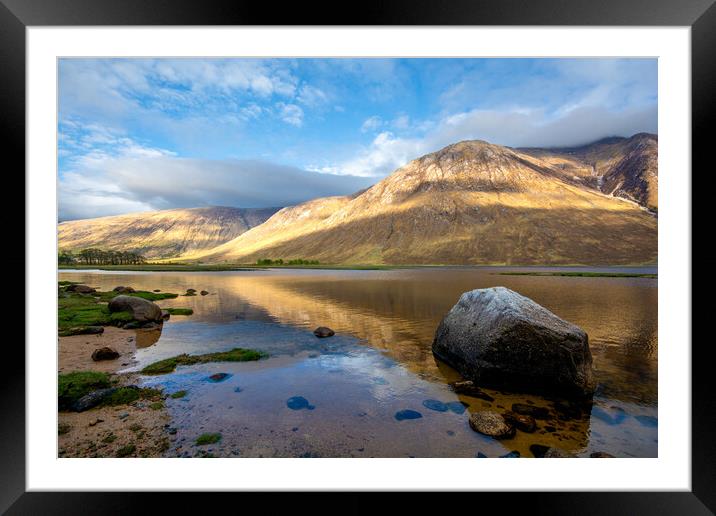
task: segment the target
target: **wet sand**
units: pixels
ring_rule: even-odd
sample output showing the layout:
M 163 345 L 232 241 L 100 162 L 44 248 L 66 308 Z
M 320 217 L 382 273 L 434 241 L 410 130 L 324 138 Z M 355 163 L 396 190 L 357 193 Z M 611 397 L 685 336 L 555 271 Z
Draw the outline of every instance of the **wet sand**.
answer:
M 94 408 L 84 412 L 58 412 L 58 457 L 158 457 L 169 447 L 172 437 L 169 433 L 170 418 L 165 408 L 152 409 L 148 401 L 140 400 L 129 405 Z M 95 371 L 111 373 L 119 386 L 140 384 L 139 376 L 135 374 L 116 374 L 118 370 L 136 364 L 134 357 L 137 347 L 141 347 L 142 343 L 153 338 L 153 332 L 145 330 L 126 330 L 106 326 L 103 334 L 59 337 L 59 373 L 67 373 L 78 371 Z M 95 362 L 91 357 L 93 351 L 107 345 L 121 354 L 118 359 Z

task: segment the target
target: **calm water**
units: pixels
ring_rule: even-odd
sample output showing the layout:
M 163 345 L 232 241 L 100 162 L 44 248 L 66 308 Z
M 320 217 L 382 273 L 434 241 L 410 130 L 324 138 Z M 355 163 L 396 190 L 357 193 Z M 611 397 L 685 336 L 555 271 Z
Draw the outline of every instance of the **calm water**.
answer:
M 171 317 L 160 332 L 138 331 L 135 371 L 156 360 L 184 353 L 204 353 L 242 347 L 269 351 L 270 359 L 249 363 L 220 363 L 180 368 L 173 374 L 144 378 L 145 384 L 163 387 L 166 392 L 188 389 L 186 398 L 166 400 L 177 433 L 167 456 L 194 456 L 201 450 L 222 457 L 474 457 L 479 453 L 496 458 L 516 449 L 524 457 L 531 457 L 530 444 L 553 445 L 583 457 L 600 450 L 621 457 L 657 457 L 657 279 L 505 276 L 500 268 L 438 268 L 378 271 L 272 270 L 268 271 L 170 273 L 60 272 L 60 279 L 79 281 L 104 290 L 125 284 L 138 289 L 182 293 L 188 288 L 210 291 L 210 295 L 160 301 L 163 307 L 191 307 L 195 315 Z M 471 411 L 509 409 L 512 403 L 521 402 L 552 408 L 554 400 L 487 389 L 494 402 L 454 394 L 446 384 L 460 375 L 433 357 L 430 346 L 438 323 L 465 290 L 503 285 L 527 296 L 584 329 L 589 335 L 598 386 L 591 415 L 569 420 L 556 416 L 541 422 L 535 434 L 517 432 L 516 438 L 500 442 L 473 432 L 467 424 Z M 462 401 L 468 410 L 435 411 L 423 406 L 425 400 Z M 221 432 L 219 444 L 196 447 L 193 440 L 203 432 Z M 319 340 L 311 333 L 316 326 L 330 326 L 337 336 Z M 421 418 L 397 420 L 395 413 L 408 409 L 421 413 Z M 217 384 L 207 378 L 218 371 L 231 375 Z M 653 274 L 655 269 L 638 269 Z

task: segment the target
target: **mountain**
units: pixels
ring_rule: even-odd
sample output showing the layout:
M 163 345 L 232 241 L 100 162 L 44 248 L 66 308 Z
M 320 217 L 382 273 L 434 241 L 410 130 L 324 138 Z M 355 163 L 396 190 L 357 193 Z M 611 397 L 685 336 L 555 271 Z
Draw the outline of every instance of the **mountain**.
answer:
M 353 196 L 318 199 L 278 211 L 268 221 L 213 249 L 189 254 L 184 258 L 213 262 L 251 263 L 261 258 L 315 259 L 325 263 L 446 264 L 621 264 L 656 263 L 657 254 L 657 217 L 633 201 L 610 195 L 624 191 L 624 196 L 635 197 L 644 182 L 646 199 L 656 190 L 650 190 L 649 152 L 651 136 L 634 138 L 604 141 L 577 149 L 513 149 L 478 141 L 462 141 L 410 162 L 370 188 Z
M 176 209 L 137 213 L 63 222 L 58 225 L 58 246 L 60 250 L 75 251 L 91 247 L 107 250 L 117 250 L 138 252 L 148 258 L 166 258 L 213 248 L 238 236 L 248 230 L 263 223 L 276 212 L 279 208 L 247 209 L 224 207 L 206 207 L 204 208 Z
M 615 137 L 608 138 L 580 147 L 556 149 L 519 149 L 519 151 L 541 159 L 550 164 L 563 179 L 595 189 L 607 194 L 632 200 L 654 211 L 658 210 L 658 136 L 653 134 L 639 133 L 629 138 Z

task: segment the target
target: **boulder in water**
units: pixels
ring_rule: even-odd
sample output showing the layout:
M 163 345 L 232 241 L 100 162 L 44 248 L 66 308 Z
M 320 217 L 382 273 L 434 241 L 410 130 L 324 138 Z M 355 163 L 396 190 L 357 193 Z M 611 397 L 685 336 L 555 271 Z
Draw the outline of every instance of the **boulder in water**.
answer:
M 456 369 L 467 379 L 479 385 L 487 385 L 509 390 L 525 392 L 550 393 L 579 398 L 590 397 L 594 389 L 591 366 L 592 361 L 587 334 L 579 327 L 562 319 L 530 299 L 504 287 L 495 287 L 465 292 L 439 325 L 432 346 L 433 354 Z

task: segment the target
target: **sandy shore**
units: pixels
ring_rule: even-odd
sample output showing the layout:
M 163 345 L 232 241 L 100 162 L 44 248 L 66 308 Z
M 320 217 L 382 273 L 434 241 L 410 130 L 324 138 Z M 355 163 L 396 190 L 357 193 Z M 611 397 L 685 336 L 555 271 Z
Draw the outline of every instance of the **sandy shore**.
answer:
M 170 418 L 164 408 L 152 408 L 152 402 L 140 400 L 127 405 L 94 408 L 81 413 L 58 412 L 58 457 L 158 457 L 168 448 L 173 437 L 169 432 Z M 59 337 L 59 373 L 78 371 L 97 371 L 111 373 L 119 386 L 138 384 L 137 374 L 117 374 L 118 371 L 134 364 L 134 355 L 138 346 L 142 347 L 156 338 L 159 332 L 143 330 L 126 330 L 106 326 L 103 334 Z M 95 362 L 91 359 L 92 351 L 107 345 L 121 354 L 118 359 Z

